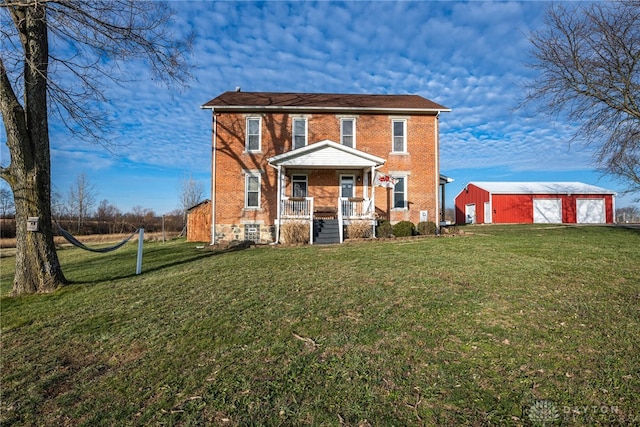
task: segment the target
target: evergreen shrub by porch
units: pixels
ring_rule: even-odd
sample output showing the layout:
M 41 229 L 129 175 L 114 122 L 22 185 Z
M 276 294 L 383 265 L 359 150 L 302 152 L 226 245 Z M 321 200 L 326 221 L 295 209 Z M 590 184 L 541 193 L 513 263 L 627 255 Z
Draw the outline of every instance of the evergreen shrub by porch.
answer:
M 437 227 L 435 223 L 432 221 L 428 221 L 426 222 L 422 222 L 418 223 L 417 228 L 417 233 L 420 235 L 435 235 L 437 231 Z
M 309 223 L 306 221 L 290 221 L 282 224 L 281 229 L 281 237 L 282 243 L 288 244 L 305 243 L 309 243 L 309 236 L 310 232 L 309 227 Z
M 415 234 L 415 227 L 413 223 L 409 221 L 401 221 L 393 225 L 393 235 L 397 237 L 404 237 L 411 236 Z
M 352 239 L 363 238 L 367 238 L 371 237 L 372 230 L 372 226 L 369 221 L 357 220 L 347 225 L 347 234 L 348 238 Z
M 393 236 L 393 228 L 389 221 L 383 220 L 379 220 L 377 225 L 376 228 L 376 237 L 381 238 L 388 238 Z

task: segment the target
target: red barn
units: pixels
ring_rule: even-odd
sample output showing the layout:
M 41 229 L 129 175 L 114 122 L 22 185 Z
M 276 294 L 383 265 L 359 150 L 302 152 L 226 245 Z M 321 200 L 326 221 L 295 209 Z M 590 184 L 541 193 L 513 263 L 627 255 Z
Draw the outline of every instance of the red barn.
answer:
M 578 182 L 470 182 L 455 198 L 456 224 L 483 223 L 614 223 L 615 192 L 599 187 Z

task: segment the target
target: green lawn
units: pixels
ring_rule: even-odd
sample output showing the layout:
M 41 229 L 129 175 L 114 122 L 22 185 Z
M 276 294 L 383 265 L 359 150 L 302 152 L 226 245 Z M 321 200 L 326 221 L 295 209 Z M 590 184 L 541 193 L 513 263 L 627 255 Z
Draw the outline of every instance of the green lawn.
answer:
M 1 425 L 398 425 L 640 425 L 640 230 L 602 227 L 473 226 L 465 228 L 466 236 L 285 248 L 263 247 L 223 253 L 204 250 L 182 240 L 165 243 L 145 243 L 143 275 L 135 276 L 137 245 L 132 243 L 111 254 L 97 254 L 69 248 L 59 252 L 66 276 L 73 284 L 53 294 L 1 299 L 1 350 L 0 421 Z M 6 296 L 11 287 L 14 258 L 0 259 L 0 291 Z

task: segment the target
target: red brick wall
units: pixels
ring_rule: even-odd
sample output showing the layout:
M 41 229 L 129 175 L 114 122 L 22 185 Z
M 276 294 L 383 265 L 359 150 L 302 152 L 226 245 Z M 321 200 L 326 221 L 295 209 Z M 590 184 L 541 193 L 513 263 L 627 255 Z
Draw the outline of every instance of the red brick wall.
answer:
M 267 225 L 273 224 L 277 214 L 277 171 L 268 165 L 267 159 L 291 149 L 291 118 L 301 116 L 284 113 L 262 115 L 262 136 L 261 153 L 245 153 L 245 125 L 247 116 L 257 117 L 243 113 L 216 113 L 215 145 L 217 162 L 214 166 L 216 180 L 214 192 L 216 215 L 215 224 L 239 224 L 243 222 L 260 221 Z M 407 172 L 409 210 L 392 210 L 391 221 L 409 220 L 417 224 L 420 210 L 428 210 L 430 220 L 437 221 L 437 189 L 439 173 L 436 169 L 435 136 L 437 119 L 433 116 L 408 116 L 396 117 L 385 114 L 375 115 L 343 115 L 330 113 L 304 115 L 308 120 L 308 144 L 328 139 L 340 143 L 340 117 L 356 117 L 356 149 L 386 159 L 385 165 L 379 170 L 384 173 L 395 172 Z M 359 175 L 361 171 L 310 170 L 308 191 L 316 206 L 334 206 L 339 193 L 339 177 L 341 173 Z M 244 170 L 261 172 L 261 209 L 244 209 Z M 407 154 L 392 154 L 392 118 L 407 118 Z M 385 188 L 376 188 L 376 208 L 379 213 L 387 213 L 387 196 Z M 363 192 L 362 180 L 356 186 L 356 195 L 361 196 Z M 285 194 L 291 194 L 288 187 Z

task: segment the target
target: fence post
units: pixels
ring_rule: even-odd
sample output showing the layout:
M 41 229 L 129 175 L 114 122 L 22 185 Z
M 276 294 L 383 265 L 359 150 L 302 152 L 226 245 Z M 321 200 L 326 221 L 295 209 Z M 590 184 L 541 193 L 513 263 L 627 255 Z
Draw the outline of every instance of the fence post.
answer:
M 144 232 L 144 228 L 140 228 L 139 230 L 138 243 L 137 262 L 136 271 L 136 275 L 137 275 L 141 274 L 142 270 L 142 264 L 143 246 Z

